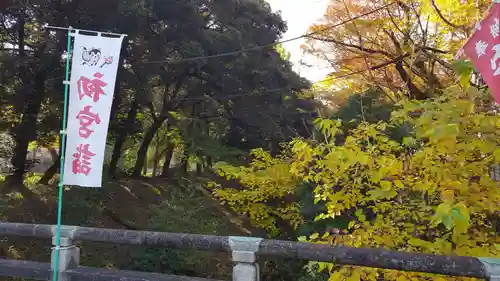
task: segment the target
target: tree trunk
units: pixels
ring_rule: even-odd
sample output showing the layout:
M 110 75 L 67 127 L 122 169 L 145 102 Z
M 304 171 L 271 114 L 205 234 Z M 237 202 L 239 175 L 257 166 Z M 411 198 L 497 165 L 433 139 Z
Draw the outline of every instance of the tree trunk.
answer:
M 202 158 L 201 153 L 197 153 L 198 159 L 197 163 L 196 164 L 196 171 L 197 175 L 201 175 L 203 171 L 203 156 Z
M 202 162 L 205 166 L 205 168 L 211 168 L 212 166 L 212 156 L 210 155 L 206 155 L 206 157 L 201 157 L 206 159 L 202 159 L 203 162 Z M 204 126 L 205 128 L 205 133 L 207 137 L 210 137 L 210 123 L 208 119 L 206 119 L 205 122 Z M 203 105 L 204 107 L 204 104 Z
M 143 168 L 145 165 L 147 155 L 147 151 L 151 142 L 152 142 L 154 136 L 161 126 L 166 119 L 166 117 L 160 117 L 153 122 L 152 126 L 148 129 L 144 135 L 144 137 L 140 147 L 137 153 L 137 158 L 132 175 L 134 177 L 139 177 Z
M 197 103 L 193 104 L 192 103 L 191 114 L 191 115 L 193 119 L 191 126 L 189 126 L 186 133 L 187 133 L 188 138 L 191 138 L 189 146 L 194 144 L 193 134 L 196 126 L 196 108 Z M 185 174 L 187 174 L 189 170 L 189 155 L 188 144 L 186 144 L 184 148 L 182 161 L 181 164 L 181 171 Z
M 38 183 L 42 185 L 48 185 L 50 181 L 58 171 L 60 167 L 60 158 L 59 156 L 44 174 Z
M 118 64 L 118 68 L 114 93 L 112 105 L 110 112 L 110 123 L 114 123 L 116 119 L 116 116 L 122 102 L 123 98 L 123 96 L 121 92 L 121 85 L 120 81 L 122 81 L 123 75 L 126 70 L 125 71 L 124 64 L 124 59 L 125 59 L 128 41 L 124 40 L 122 47 L 122 51 L 121 51 Z
M 395 67 L 399 74 L 401 78 L 406 84 L 409 91 L 409 93 L 410 97 L 419 100 L 423 100 L 427 98 L 426 94 L 419 89 L 412 81 L 411 78 L 408 73 L 404 68 L 403 64 L 401 61 L 397 61 L 399 62 L 396 62 Z
M 59 155 L 55 148 L 51 147 L 50 148 L 49 146 L 48 151 L 50 154 L 53 161 L 55 161 L 59 159 Z M 61 147 L 59 144 L 59 151 L 61 151 Z
M 158 170 L 159 172 L 159 165 L 164 153 L 166 153 L 169 148 L 168 143 L 168 138 L 166 134 L 164 137 L 163 135 L 163 141 L 160 143 L 164 145 L 165 144 L 164 141 L 166 137 L 167 139 L 167 148 L 165 149 L 161 149 L 157 146 L 156 145 L 155 151 L 153 167 L 153 176 L 157 176 L 159 175 Z
M 23 183 L 23 178 L 26 160 L 27 150 L 29 140 L 27 141 L 30 137 L 23 129 L 30 125 L 26 123 L 28 117 L 27 113 L 30 108 L 30 105 L 34 103 L 32 102 L 21 107 L 23 110 L 22 121 L 13 129 L 12 134 L 16 144 L 13 157 L 11 159 L 11 163 L 13 166 L 14 171 L 13 175 L 7 177 L 7 180 L 14 185 L 19 185 Z M 24 40 L 25 36 L 25 31 L 24 27 L 25 21 L 23 16 L 18 17 L 18 24 L 19 26 L 18 33 L 19 55 L 21 64 L 17 70 L 24 85 L 17 94 L 18 96 L 22 97 L 29 102 L 29 97 L 30 89 L 26 89 L 26 86 L 30 84 L 27 76 L 28 72 L 24 63 L 25 61 L 25 44 Z
M 153 170 L 152 175 L 154 178 L 157 174 L 158 167 L 160 159 L 159 158 L 157 154 L 158 150 L 157 148 L 156 151 L 153 163 Z
M 138 109 L 139 108 L 138 103 L 134 100 L 130 108 L 126 119 L 122 125 L 121 123 L 121 128 L 118 132 L 113 149 L 112 155 L 109 168 L 108 173 L 111 178 L 114 178 L 119 160 L 121 156 L 122 148 L 128 134 L 127 126 L 130 126 L 130 124 L 133 124 L 136 118 Z
M 58 155 L 54 148 L 49 148 L 49 151 L 54 162 L 44 174 L 38 183 L 44 185 L 48 185 L 50 181 L 58 171 L 60 167 L 60 152 Z M 61 151 L 61 148 L 58 149 Z
M 171 176 L 170 173 L 170 164 L 173 156 L 174 150 L 174 146 L 173 144 L 169 142 L 167 150 L 165 154 L 165 156 L 164 163 L 162 168 L 162 172 L 161 176 L 165 178 L 169 178 Z
M 208 168 L 212 168 L 213 164 L 212 156 L 208 155 L 210 156 L 206 156 L 206 167 Z
M 142 174 L 143 176 L 147 176 L 148 171 L 148 167 L 147 154 L 146 155 L 146 156 L 142 170 Z
M 157 174 L 158 164 L 159 160 L 157 159 L 155 159 L 153 163 L 153 166 L 152 177 L 155 177 Z
M 139 177 L 141 172 L 142 168 L 145 164 L 146 157 L 148 148 L 154 137 L 156 133 L 161 127 L 165 121 L 168 117 L 168 112 L 173 109 L 168 107 L 168 99 L 169 93 L 165 90 L 163 100 L 163 106 L 160 115 L 156 117 L 151 127 L 147 131 L 144 136 L 143 140 L 139 149 L 137 153 L 137 158 L 132 175 L 134 177 Z M 174 96 L 180 91 L 184 80 L 187 74 L 187 71 L 186 74 L 179 78 L 171 95 Z
M 25 98 L 26 104 L 24 108 L 21 122 L 15 130 L 14 138 L 16 143 L 14 151 L 14 155 L 12 158 L 12 164 L 14 168 L 14 171 L 12 175 L 8 177 L 7 181 L 13 185 L 22 185 L 25 168 L 28 146 L 30 141 L 36 138 L 36 127 L 37 119 L 42 103 L 45 90 L 45 77 L 46 71 L 38 71 L 35 75 L 35 91 L 28 91 Z
M 182 161 L 180 167 L 180 169 L 183 174 L 187 174 L 189 169 L 189 154 L 187 148 L 185 148 L 183 152 L 183 156 Z

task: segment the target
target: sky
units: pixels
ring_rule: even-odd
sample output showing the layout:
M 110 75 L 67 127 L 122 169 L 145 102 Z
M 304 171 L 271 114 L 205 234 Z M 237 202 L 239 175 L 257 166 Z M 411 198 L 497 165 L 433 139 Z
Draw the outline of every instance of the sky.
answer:
M 308 27 L 319 21 L 325 13 L 329 0 L 267 0 L 270 4 L 273 11 L 281 10 L 281 16 L 287 23 L 288 29 L 282 39 L 284 40 L 302 35 L 308 32 Z M 298 72 L 303 76 L 314 82 L 323 79 L 330 71 L 323 61 L 311 55 L 303 54 L 300 47 L 304 43 L 304 39 L 300 39 L 282 44 L 291 55 L 291 60 L 294 65 L 294 70 Z M 308 65 L 314 65 L 313 67 L 301 66 L 299 62 L 301 59 Z

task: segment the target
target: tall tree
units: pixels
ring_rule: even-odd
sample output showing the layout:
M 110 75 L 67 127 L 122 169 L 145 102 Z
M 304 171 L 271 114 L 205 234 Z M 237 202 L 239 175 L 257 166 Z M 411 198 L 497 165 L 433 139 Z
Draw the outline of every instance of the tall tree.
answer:
M 0 90 L 1 110 L 7 114 L 0 122 L 0 130 L 11 132 L 15 141 L 13 164 L 15 171 L 8 179 L 14 184 L 21 184 L 25 170 L 27 148 L 34 140 L 39 145 L 54 148 L 59 145 L 57 139 L 62 111 L 62 80 L 64 76 L 64 62 L 61 57 L 66 45 L 66 33 L 44 30 L 43 25 L 70 26 L 84 29 L 125 33 L 129 36 L 123 48 L 114 98 L 108 143 L 113 145 L 109 174 L 114 175 L 127 142 L 138 145 L 133 174 L 139 175 L 144 167 L 149 146 L 161 127 L 175 128 L 171 113 L 177 112 L 193 123 L 185 128 L 196 128 L 196 130 L 180 130 L 183 142 L 169 142 L 188 148 L 185 153 L 207 162 L 214 161 L 214 153 L 203 155 L 202 140 L 211 140 L 212 147 L 228 145 L 248 149 L 269 141 L 276 147 L 279 142 L 292 136 L 304 133 L 303 124 L 308 120 L 307 114 L 297 112 L 296 107 L 312 109 L 314 102 L 298 99 L 296 93 L 309 85 L 292 71 L 291 67 L 274 49 L 273 45 L 287 29 L 279 14 L 273 13 L 265 1 L 151 0 L 142 1 L 139 6 L 134 0 L 90 1 L 37 0 L 29 3 L 19 0 L 14 0 L 1 10 L 0 47 L 1 78 L 4 83 Z M 54 162 L 41 182 L 46 183 L 58 169 L 58 163 Z M 170 145 L 164 159 L 170 158 L 175 147 Z M 241 138 L 242 133 L 253 133 L 249 138 Z M 234 52 L 229 56 L 218 56 L 227 52 Z M 280 90 L 270 92 L 271 87 Z M 270 45 L 264 48 L 255 46 Z
M 423 99 L 436 95 L 437 91 L 454 83 L 454 74 L 451 61 L 472 29 L 474 22 L 472 15 L 485 8 L 488 1 L 481 1 L 477 9 L 471 1 L 416 1 L 412 0 L 398 1 L 381 1 L 344 0 L 340 1 L 331 1 L 322 24 L 311 26 L 311 35 L 307 49 L 328 62 L 334 70 L 331 77 L 344 77 L 333 81 L 338 90 L 350 89 L 360 93 L 370 87 L 379 87 L 393 99 L 399 99 L 405 96 L 418 99 Z M 337 26 L 340 21 L 346 23 Z

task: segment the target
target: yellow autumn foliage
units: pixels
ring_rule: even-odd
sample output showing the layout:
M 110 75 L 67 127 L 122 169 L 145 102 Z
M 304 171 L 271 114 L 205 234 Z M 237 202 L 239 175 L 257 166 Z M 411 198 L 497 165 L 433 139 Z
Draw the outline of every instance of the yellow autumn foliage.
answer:
M 489 257 L 500 257 L 500 190 L 499 183 L 492 179 L 491 170 L 500 160 L 500 117 L 487 101 L 487 94 L 472 88 L 466 91 L 452 86 L 437 98 L 421 101 L 404 101 L 393 113 L 390 122 L 362 123 L 350 131 L 342 144 L 336 144 L 335 137 L 340 133 L 341 122 L 337 120 L 317 120 L 316 124 L 322 136 L 320 140 L 295 139 L 285 146 L 281 155 L 273 157 L 261 149 L 253 151 L 254 159 L 249 167 L 220 166 L 219 171 L 221 175 L 239 180 L 243 188 L 238 190 L 219 187 L 214 190 L 215 194 L 235 210 L 250 217 L 255 225 L 266 228 L 272 233 L 278 233 L 276 219 L 288 220 L 292 226 L 298 226 L 302 221 L 299 204 L 293 200 L 297 185 L 303 181 L 315 185 L 314 196 L 316 202 L 325 204 L 327 210 L 316 219 L 332 218 L 351 213 L 348 235 L 313 234 L 304 240 L 319 243 L 337 243 L 357 247 L 381 247 L 394 250 L 438 254 Z M 330 271 L 331 280 L 376 280 L 382 274 L 386 280 L 464 280 L 460 278 L 356 267 L 338 267 L 322 263 L 319 268 Z M 388 132 L 395 127 L 407 129 L 406 137 L 399 140 L 391 137 Z

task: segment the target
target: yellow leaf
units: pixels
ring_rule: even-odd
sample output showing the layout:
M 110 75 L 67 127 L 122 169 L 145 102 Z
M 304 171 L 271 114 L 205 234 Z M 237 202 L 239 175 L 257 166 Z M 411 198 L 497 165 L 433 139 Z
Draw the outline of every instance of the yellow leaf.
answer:
M 342 273 L 340 271 L 337 271 L 333 272 L 330 276 L 329 281 L 339 281 L 343 280 L 342 275 Z
M 348 281 L 359 281 L 361 280 L 360 275 L 357 271 L 353 271 L 351 275 L 352 276 L 350 276 L 345 280 Z
M 317 267 L 318 272 L 322 272 L 325 268 L 326 270 L 326 263 L 322 262 L 318 262 L 317 264 L 318 268 Z
M 412 238 L 408 240 L 408 243 L 413 246 L 417 247 L 422 245 L 422 240 L 414 238 Z
M 441 197 L 443 201 L 443 202 L 448 203 L 452 203 L 454 200 L 454 191 L 452 190 L 446 190 L 442 192 Z
M 386 181 L 380 181 L 380 185 L 382 189 L 387 190 L 391 189 L 392 187 L 392 182 Z
M 403 183 L 399 180 L 395 180 L 394 183 L 394 184 L 396 187 L 401 189 L 405 187 Z
M 388 190 L 378 189 L 374 189 L 376 190 L 372 190 L 368 191 L 369 196 L 370 194 L 370 199 L 373 200 L 386 199 L 390 199 L 396 196 L 397 194 L 397 192 L 393 190 Z
M 500 162 L 500 149 L 495 149 L 493 154 L 494 156 L 494 158 L 497 163 Z
M 406 278 L 406 276 L 402 275 L 401 275 L 395 280 L 398 281 L 407 281 L 410 279 Z

